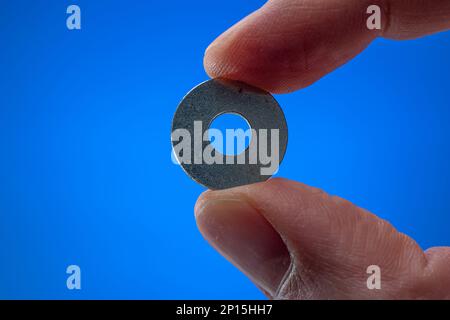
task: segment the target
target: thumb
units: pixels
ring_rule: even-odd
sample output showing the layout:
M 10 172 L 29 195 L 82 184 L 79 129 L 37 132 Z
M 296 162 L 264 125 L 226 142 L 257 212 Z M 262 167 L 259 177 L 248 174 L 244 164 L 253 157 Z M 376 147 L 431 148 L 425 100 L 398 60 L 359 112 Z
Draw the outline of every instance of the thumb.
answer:
M 201 196 L 195 208 L 197 223 L 202 234 L 216 249 L 243 272 L 262 290 L 271 298 L 290 299 L 330 299 L 403 298 L 450 298 L 450 277 L 446 271 L 450 263 L 450 250 L 446 248 L 435 248 L 425 253 L 412 239 L 397 231 L 387 222 L 341 198 L 330 196 L 318 189 L 283 179 L 272 179 L 267 182 L 220 191 L 208 191 Z M 367 268 L 372 265 L 380 266 L 382 290 L 369 290 L 367 286 Z

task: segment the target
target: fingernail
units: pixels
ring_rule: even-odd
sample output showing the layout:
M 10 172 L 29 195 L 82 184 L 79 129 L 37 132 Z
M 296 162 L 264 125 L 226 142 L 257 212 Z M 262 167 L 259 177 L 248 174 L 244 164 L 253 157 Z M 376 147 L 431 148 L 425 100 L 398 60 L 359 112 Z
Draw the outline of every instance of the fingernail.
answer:
M 256 284 L 270 295 L 274 295 L 289 265 L 290 259 L 287 249 L 279 235 L 265 218 L 243 198 L 238 196 L 206 200 L 201 207 L 196 209 L 196 216 L 198 227 L 203 235 L 213 247 L 243 272 Z

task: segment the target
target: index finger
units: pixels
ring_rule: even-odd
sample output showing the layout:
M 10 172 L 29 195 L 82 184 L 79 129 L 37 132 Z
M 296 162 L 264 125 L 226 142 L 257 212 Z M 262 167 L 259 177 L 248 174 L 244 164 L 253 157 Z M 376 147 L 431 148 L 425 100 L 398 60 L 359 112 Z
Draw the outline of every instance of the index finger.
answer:
M 348 61 L 365 49 L 372 40 L 379 36 L 396 39 L 409 39 L 450 29 L 450 1 L 444 0 L 270 0 L 261 8 L 232 27 L 213 42 L 206 51 L 204 61 L 205 70 L 212 77 L 222 77 L 242 81 L 274 93 L 290 92 L 307 86 Z M 377 5 L 381 13 L 381 29 L 370 30 L 367 26 L 368 13 L 367 8 L 372 5 Z

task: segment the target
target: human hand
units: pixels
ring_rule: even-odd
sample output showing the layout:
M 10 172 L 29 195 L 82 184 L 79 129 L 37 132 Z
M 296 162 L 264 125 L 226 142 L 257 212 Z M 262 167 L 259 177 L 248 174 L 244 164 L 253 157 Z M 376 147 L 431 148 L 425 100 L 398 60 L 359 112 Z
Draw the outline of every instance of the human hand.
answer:
M 226 190 L 205 192 L 198 200 L 195 211 L 198 227 L 206 239 L 223 255 L 242 271 L 270 298 L 285 299 L 450 299 L 450 247 L 431 248 L 424 252 L 413 239 L 397 231 L 387 222 L 343 199 L 329 195 L 318 189 L 284 179 L 272 179 L 265 182 Z M 260 9 L 234 26 L 214 41 L 205 54 L 205 69 L 211 77 L 221 77 L 239 80 L 275 93 L 289 92 L 309 85 L 357 55 L 376 37 L 396 39 L 411 39 L 450 28 L 450 0 L 272 0 Z M 376 4 L 382 9 L 382 30 L 369 30 L 366 26 L 366 7 Z M 379 265 L 382 271 L 382 290 L 369 290 L 366 285 L 367 275 L 366 270 L 369 265 Z

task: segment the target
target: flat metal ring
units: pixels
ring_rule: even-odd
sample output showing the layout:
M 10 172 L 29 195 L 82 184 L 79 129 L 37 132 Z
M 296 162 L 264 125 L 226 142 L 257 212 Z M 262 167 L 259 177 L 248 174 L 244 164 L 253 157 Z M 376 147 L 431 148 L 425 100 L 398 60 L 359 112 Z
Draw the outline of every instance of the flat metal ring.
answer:
M 211 79 L 193 88 L 183 99 L 176 110 L 172 124 L 172 133 L 179 129 L 184 129 L 188 131 L 191 137 L 195 137 L 194 122 L 199 120 L 202 124 L 201 137 L 204 137 L 205 132 L 215 118 L 225 113 L 236 113 L 245 118 L 251 128 L 258 132 L 262 129 L 266 129 L 270 138 L 271 129 L 278 129 L 279 137 L 279 160 L 277 168 L 284 157 L 287 148 L 288 134 L 285 116 L 278 103 L 270 93 L 241 82 L 221 79 Z M 186 173 L 194 180 L 210 189 L 224 189 L 263 181 L 267 180 L 271 175 L 261 175 L 261 168 L 268 165 L 262 163 L 259 155 L 256 164 L 237 164 L 237 155 L 222 155 L 225 159 L 223 164 L 189 163 L 180 160 L 180 156 L 174 153 Z M 211 143 L 208 141 L 202 141 L 202 150 Z M 244 152 L 247 160 L 249 158 L 249 146 Z M 268 150 L 271 150 L 271 139 L 267 138 Z M 194 139 L 191 139 L 191 150 L 195 150 Z M 232 164 L 227 164 L 227 157 L 231 157 Z M 172 145 L 175 149 L 176 142 L 172 136 Z M 257 140 L 252 138 L 250 144 Z M 192 159 L 197 155 L 193 154 Z

